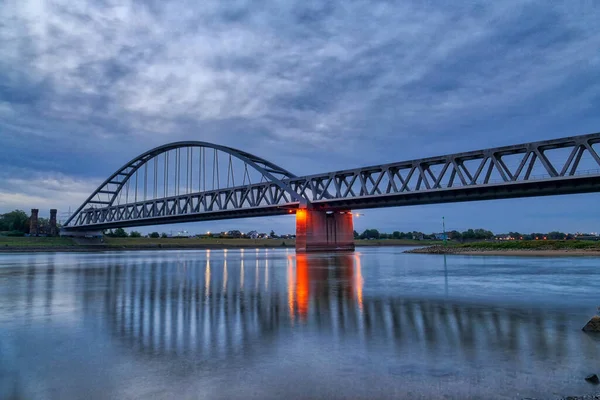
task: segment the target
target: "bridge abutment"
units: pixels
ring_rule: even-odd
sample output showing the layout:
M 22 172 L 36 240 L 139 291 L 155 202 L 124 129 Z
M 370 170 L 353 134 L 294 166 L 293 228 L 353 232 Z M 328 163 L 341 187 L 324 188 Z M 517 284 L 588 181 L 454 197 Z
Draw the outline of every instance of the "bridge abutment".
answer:
M 299 208 L 296 213 L 296 251 L 300 253 L 324 251 L 353 251 L 355 247 L 354 242 L 354 237 L 353 220 L 351 211 L 324 211 L 305 208 Z

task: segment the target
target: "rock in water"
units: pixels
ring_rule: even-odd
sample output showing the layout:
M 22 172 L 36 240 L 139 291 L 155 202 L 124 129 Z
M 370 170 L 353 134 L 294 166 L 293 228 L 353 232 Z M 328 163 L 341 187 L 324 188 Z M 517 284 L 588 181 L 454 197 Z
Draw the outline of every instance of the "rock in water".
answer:
M 591 318 L 591 320 L 583 327 L 583 331 L 590 332 L 600 332 L 600 316 L 595 316 Z
M 600 381 L 597 375 L 595 374 L 593 374 L 588 376 L 584 379 L 588 382 L 595 384 L 599 384 L 600 382 Z

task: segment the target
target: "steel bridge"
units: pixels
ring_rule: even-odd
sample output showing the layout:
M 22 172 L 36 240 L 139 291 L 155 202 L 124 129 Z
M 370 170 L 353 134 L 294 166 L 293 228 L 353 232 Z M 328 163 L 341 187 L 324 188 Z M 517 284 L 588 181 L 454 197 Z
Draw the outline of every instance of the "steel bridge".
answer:
M 298 176 L 264 159 L 240 150 L 205 142 L 189 141 L 172 143 L 155 148 L 126 163 L 101 184 L 65 223 L 62 234 L 118 228 L 198 221 L 293 214 L 305 219 L 304 211 L 298 216 L 298 209 L 309 210 L 308 222 L 301 230 L 310 236 L 321 231 L 329 243 L 328 219 L 315 217 L 317 212 L 331 214 L 348 213 L 352 209 L 358 209 L 566 194 L 584 193 L 600 191 L 600 133 L 563 138 L 358 168 L 305 176 Z M 347 231 L 348 221 L 333 222 L 333 231 Z M 313 233 L 311 225 L 319 225 Z

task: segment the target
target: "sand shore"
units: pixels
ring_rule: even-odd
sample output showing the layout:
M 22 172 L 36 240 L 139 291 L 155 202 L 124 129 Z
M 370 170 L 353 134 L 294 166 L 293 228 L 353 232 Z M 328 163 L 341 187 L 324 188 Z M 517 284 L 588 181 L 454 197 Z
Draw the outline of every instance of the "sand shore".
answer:
M 524 249 L 498 249 L 490 250 L 477 248 L 461 247 L 430 246 L 426 247 L 408 250 L 404 253 L 423 254 L 470 255 L 475 256 L 534 256 L 538 257 L 583 256 L 600 257 L 600 250 L 564 249 L 534 249 L 530 250 Z

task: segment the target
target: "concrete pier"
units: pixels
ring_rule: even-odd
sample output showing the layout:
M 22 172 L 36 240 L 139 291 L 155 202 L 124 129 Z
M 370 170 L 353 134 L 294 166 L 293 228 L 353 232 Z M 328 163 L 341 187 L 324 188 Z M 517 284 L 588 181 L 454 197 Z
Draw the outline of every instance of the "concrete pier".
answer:
M 355 247 L 354 242 L 354 238 L 353 219 L 351 211 L 325 211 L 302 208 L 297 210 L 296 215 L 296 251 L 300 253 L 308 252 L 327 251 L 353 251 Z

